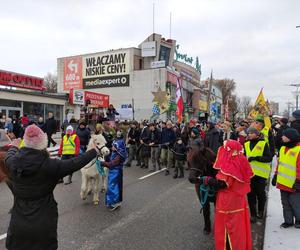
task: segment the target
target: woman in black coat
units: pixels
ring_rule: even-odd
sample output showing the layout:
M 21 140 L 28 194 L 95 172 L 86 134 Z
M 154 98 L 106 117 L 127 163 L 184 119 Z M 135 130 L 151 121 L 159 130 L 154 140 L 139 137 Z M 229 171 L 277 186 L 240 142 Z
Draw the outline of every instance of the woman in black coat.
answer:
M 99 151 L 96 147 L 78 158 L 74 158 L 66 160 L 51 159 L 46 149 L 47 143 L 47 135 L 42 132 L 36 125 L 30 125 L 25 131 L 24 140 L 25 146 L 19 150 L 17 143 L 7 153 L 5 164 L 9 174 L 8 182 L 14 197 L 14 202 L 12 210 L 11 219 L 7 234 L 6 245 L 7 249 L 20 250 L 42 250 L 53 250 L 58 248 L 57 237 L 57 229 L 58 215 L 57 204 L 53 195 L 53 191 L 59 179 L 71 174 L 83 167 L 96 157 Z

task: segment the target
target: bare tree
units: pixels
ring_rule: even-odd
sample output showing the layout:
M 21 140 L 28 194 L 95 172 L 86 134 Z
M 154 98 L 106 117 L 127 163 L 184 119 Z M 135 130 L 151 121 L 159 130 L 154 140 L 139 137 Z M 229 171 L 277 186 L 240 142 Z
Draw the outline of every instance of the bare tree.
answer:
M 46 92 L 55 93 L 57 93 L 57 75 L 55 74 L 51 74 L 53 73 L 48 72 L 46 76 L 44 78 L 44 85 L 46 88 Z
M 253 107 L 252 103 L 251 102 L 251 97 L 247 96 L 243 96 L 240 100 L 240 112 L 245 116 L 243 117 L 248 117 L 248 116 L 251 111 Z
M 226 79 L 216 80 L 215 79 L 215 84 L 221 89 L 223 101 L 223 104 L 226 104 L 227 100 L 230 100 L 235 90 L 236 86 L 236 84 L 234 80 L 233 79 L 229 79 L 225 78 Z
M 229 115 L 233 120 L 238 112 L 238 98 L 234 92 L 236 87 L 236 84 L 234 80 L 232 79 L 225 78 L 225 79 L 216 80 L 214 81 L 217 87 L 219 87 L 222 93 L 222 103 L 224 107 L 227 103 L 228 100 Z

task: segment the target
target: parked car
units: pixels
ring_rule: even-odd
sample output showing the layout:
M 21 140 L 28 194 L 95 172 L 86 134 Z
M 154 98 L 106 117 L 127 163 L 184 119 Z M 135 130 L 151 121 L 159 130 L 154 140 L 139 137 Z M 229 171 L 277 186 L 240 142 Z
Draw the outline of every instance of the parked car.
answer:
M 7 172 L 5 167 L 4 166 L 4 160 L 6 153 L 11 146 L 11 140 L 4 129 L 0 129 L 0 182 L 4 181 L 7 178 L 8 172 Z

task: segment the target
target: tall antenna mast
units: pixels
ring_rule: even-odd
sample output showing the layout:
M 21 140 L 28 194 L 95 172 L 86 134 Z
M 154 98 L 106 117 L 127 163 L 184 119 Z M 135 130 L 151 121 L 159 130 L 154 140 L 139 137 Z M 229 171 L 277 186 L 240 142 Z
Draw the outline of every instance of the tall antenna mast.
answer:
M 155 3 L 153 3 L 153 35 L 155 32 Z
M 170 40 L 172 37 L 171 35 L 172 35 L 171 31 L 172 25 L 171 27 L 172 23 L 172 12 L 170 12 L 170 32 L 169 36 Z

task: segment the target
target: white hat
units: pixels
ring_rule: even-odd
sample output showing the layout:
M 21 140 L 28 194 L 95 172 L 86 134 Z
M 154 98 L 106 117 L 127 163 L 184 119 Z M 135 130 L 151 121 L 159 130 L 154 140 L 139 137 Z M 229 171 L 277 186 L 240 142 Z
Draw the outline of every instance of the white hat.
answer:
M 73 133 L 73 128 L 70 124 L 66 129 L 66 131 L 71 130 Z

